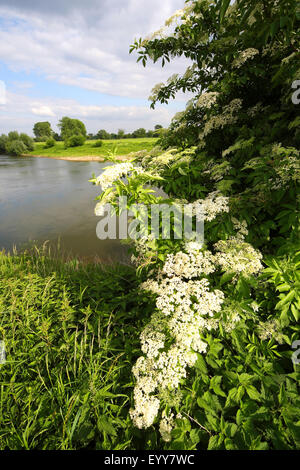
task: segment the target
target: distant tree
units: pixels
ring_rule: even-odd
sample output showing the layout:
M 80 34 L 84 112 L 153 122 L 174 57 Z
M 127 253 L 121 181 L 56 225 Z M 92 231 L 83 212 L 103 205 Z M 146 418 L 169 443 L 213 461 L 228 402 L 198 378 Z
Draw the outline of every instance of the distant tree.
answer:
M 53 132 L 51 128 L 51 124 L 48 121 L 44 122 L 36 122 L 33 128 L 33 132 L 36 138 L 36 140 L 41 141 L 45 141 L 50 137 L 52 136 Z
M 98 139 L 109 139 L 110 137 L 110 135 L 106 130 L 102 129 L 100 130 L 99 130 L 97 134 L 94 136 Z
M 61 138 L 65 141 L 71 137 L 76 135 L 80 136 L 80 135 L 86 138 L 87 134 L 85 126 L 83 122 L 77 119 L 73 119 L 68 117 L 64 117 L 59 121 L 58 126 L 60 128 L 61 134 Z
M 16 140 L 10 140 L 7 142 L 6 149 L 6 153 L 10 155 L 18 156 L 26 152 L 27 150 L 26 146 L 23 141 L 19 139 L 14 139 Z
M 118 138 L 120 139 L 124 138 L 125 134 L 125 131 L 123 129 L 119 129 L 118 132 Z
M 154 129 L 156 130 L 164 128 L 163 127 L 163 126 L 158 124 L 156 125 L 155 125 Z
M 3 134 L 0 137 L 0 152 L 5 153 L 6 151 L 6 146 L 8 142 L 8 138 L 7 135 Z
M 109 138 L 112 139 L 118 139 L 118 135 L 115 133 L 111 133 Z
M 34 142 L 31 137 L 24 133 L 19 134 L 17 131 L 11 131 L 7 136 L 3 134 L 0 137 L 0 152 L 2 152 L 11 155 L 20 155 L 34 149 Z
M 34 150 L 34 142 L 32 138 L 26 134 L 25 133 L 21 133 L 19 137 L 19 138 L 25 145 L 27 150 L 30 151 Z
M 55 140 L 56 141 L 61 141 L 62 140 L 60 135 L 59 134 L 55 132 L 54 134 L 53 132 L 53 137 Z
M 12 131 L 8 133 L 8 139 L 9 141 L 18 140 L 19 138 L 19 133 L 16 131 Z
M 141 138 L 146 137 L 146 130 L 144 128 L 140 128 L 136 130 L 132 133 L 132 134 L 133 137 L 137 138 Z
M 148 132 L 147 130 L 146 136 L 149 137 L 153 137 L 155 133 L 155 131 L 149 130 Z

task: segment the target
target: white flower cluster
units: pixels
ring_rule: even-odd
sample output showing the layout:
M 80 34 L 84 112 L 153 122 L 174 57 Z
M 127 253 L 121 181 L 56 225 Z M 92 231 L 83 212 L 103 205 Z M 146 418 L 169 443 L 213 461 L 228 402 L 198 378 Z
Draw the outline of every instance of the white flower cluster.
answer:
M 101 199 L 101 201 L 96 204 L 94 211 L 96 216 L 103 216 L 105 213 L 106 208 L 105 206 L 114 200 L 116 195 L 115 191 L 113 191 L 111 192 Z
M 229 198 L 221 195 L 219 191 L 215 191 L 207 195 L 206 199 L 201 199 L 197 200 L 192 203 L 186 205 L 185 208 L 186 213 L 191 215 L 195 215 L 198 220 L 211 221 L 216 218 L 219 213 L 225 212 L 229 212 Z
M 219 93 L 217 92 L 206 92 L 208 93 L 203 93 L 199 98 L 197 102 L 197 106 L 203 108 L 210 109 L 216 102 L 219 95 Z
M 237 232 L 236 237 L 237 239 L 244 240 L 247 235 L 248 235 L 247 222 L 244 220 L 241 222 L 237 219 L 233 217 L 232 216 L 231 220 L 233 224 L 234 228 Z
M 197 242 L 190 242 L 186 248 L 189 253 L 180 252 L 173 254 L 168 254 L 166 262 L 163 268 L 163 274 L 164 274 L 170 277 L 175 276 L 190 279 L 201 276 L 202 274 L 207 275 L 215 271 L 214 258 L 211 252 L 207 250 L 204 252 L 195 249 L 193 245 Z M 203 246 L 199 245 L 199 249 Z
M 238 119 L 237 112 L 241 109 L 242 105 L 242 99 L 234 99 L 228 104 L 230 105 L 225 106 L 223 112 L 215 115 L 210 118 L 205 124 L 203 131 L 199 133 L 199 139 L 201 140 L 209 134 L 210 134 L 212 130 L 222 128 L 227 125 L 235 123 Z
M 258 334 L 261 340 L 265 340 L 264 341 L 268 340 L 273 339 L 280 344 L 282 344 L 283 340 L 283 334 L 281 330 L 281 326 L 279 321 L 277 320 L 271 320 L 264 322 L 260 322 L 258 328 Z
M 136 167 L 130 162 L 126 162 L 124 163 L 120 163 L 106 168 L 105 171 L 96 178 L 96 185 L 100 185 L 103 191 L 107 189 L 112 186 L 114 182 L 122 177 L 127 176 L 130 172 L 134 171 L 139 174 L 143 172 L 141 168 Z
M 239 57 L 236 58 L 233 62 L 233 67 L 235 68 L 239 68 L 248 60 L 252 58 L 256 55 L 260 53 L 259 52 L 257 49 L 253 48 L 248 48 L 240 53 Z
M 145 290 L 150 290 L 158 295 L 156 302 L 157 311 L 153 314 L 149 323 L 141 334 L 141 345 L 146 357 L 140 357 L 133 368 L 133 372 L 137 382 L 135 389 L 135 409 L 130 412 L 131 417 L 135 425 L 140 428 L 149 427 L 153 422 L 158 412 L 157 399 L 153 394 L 163 390 L 175 390 L 186 376 L 186 368 L 194 365 L 197 359 L 197 353 L 206 353 L 207 344 L 201 340 L 201 332 L 206 328 L 207 322 L 215 313 L 220 311 L 225 295 L 219 290 L 209 291 L 209 284 L 208 279 L 183 281 L 180 277 L 173 277 L 160 277 L 157 281 L 149 280 L 140 287 Z M 167 346 L 164 341 L 167 336 L 171 339 L 171 345 Z
M 166 442 L 170 442 L 171 440 L 171 432 L 174 426 L 174 415 L 172 412 L 168 417 L 165 412 L 165 410 L 162 414 L 162 418 L 160 422 L 159 429 L 161 435 L 163 440 Z
M 217 252 L 215 256 L 215 261 L 224 271 L 229 272 L 241 273 L 245 276 L 256 274 L 264 268 L 261 262 L 262 256 L 260 252 L 252 247 L 251 245 L 238 238 L 232 238 L 228 240 L 221 240 L 214 245 Z

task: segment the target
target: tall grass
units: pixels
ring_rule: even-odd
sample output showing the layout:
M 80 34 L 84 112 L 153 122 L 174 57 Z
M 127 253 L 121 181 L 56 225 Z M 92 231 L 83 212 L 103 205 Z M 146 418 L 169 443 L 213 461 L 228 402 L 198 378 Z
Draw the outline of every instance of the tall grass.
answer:
M 132 388 L 131 367 L 139 353 L 139 339 L 137 333 L 149 316 L 152 306 L 137 291 L 138 285 L 134 272 L 130 267 L 122 266 L 107 267 L 93 264 L 83 264 L 75 260 L 63 262 L 38 251 L 34 254 L 8 255 L 0 251 L 0 339 L 5 341 L 7 360 L 5 364 L 0 365 L 0 449 L 77 449 L 81 448 L 104 449 L 127 449 L 146 448 L 147 432 L 142 435 L 132 426 L 128 413 L 130 406 Z

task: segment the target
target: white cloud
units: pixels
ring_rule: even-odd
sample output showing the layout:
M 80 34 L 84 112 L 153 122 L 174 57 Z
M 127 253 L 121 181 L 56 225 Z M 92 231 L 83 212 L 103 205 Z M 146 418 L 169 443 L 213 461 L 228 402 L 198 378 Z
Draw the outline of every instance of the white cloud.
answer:
M 38 116 L 43 116 L 54 117 L 55 115 L 55 114 L 50 107 L 41 105 L 43 106 L 35 107 L 34 107 L 31 109 L 32 113 Z
M 113 95 L 147 99 L 154 84 L 165 80 L 174 72 L 183 71 L 187 63 L 184 59 L 175 62 L 163 69 L 157 64 L 149 64 L 146 69 L 136 62 L 136 55 L 129 55 L 129 45 L 134 41 L 135 37 L 144 36 L 161 26 L 166 18 L 178 7 L 182 5 L 183 0 L 152 0 L 149 7 L 149 0 L 109 1 L 88 2 L 88 9 L 85 1 L 80 8 L 76 1 L 71 9 L 72 2 L 60 2 L 61 6 L 55 9 L 51 1 L 54 14 L 49 16 L 44 2 L 0 1 L 0 15 L 6 20 L 5 27 L 0 30 L 0 58 L 16 70 L 35 71 L 45 74 L 47 78 L 65 84 Z M 59 12 L 65 11 L 69 5 L 68 16 L 59 16 Z
M 3 132 L 17 128 L 31 133 L 36 116 L 52 118 L 53 127 L 63 115 L 82 118 L 91 133 L 102 127 L 112 131 L 120 127 L 130 131 L 139 127 L 151 128 L 156 124 L 168 125 L 174 112 L 164 106 L 160 106 L 154 111 L 145 106 L 91 106 L 77 100 L 55 99 L 47 97 L 47 81 L 70 86 L 74 97 L 77 87 L 99 93 L 132 99 L 147 99 L 154 85 L 165 80 L 174 73 L 182 73 L 188 64 L 185 59 L 176 60 L 162 69 L 159 64 L 150 64 L 145 68 L 136 63 L 137 55 L 129 55 L 129 46 L 136 37 L 145 36 L 159 28 L 173 11 L 183 6 L 184 0 L 92 0 L 85 2 L 81 0 L 54 0 L 50 2 L 35 0 L 0 0 L 1 29 L 0 34 L 0 60 L 7 64 L 12 71 L 26 73 L 32 71 L 39 74 L 39 80 L 44 85 L 44 98 L 39 100 L 31 99 L 28 94 L 33 95 L 34 89 L 24 79 L 24 85 L 13 83 L 23 95 L 10 94 L 5 110 L 1 106 L 0 113 L 0 124 Z M 177 107 L 183 107 L 188 98 L 179 94 Z M 100 95 L 97 105 L 102 101 Z

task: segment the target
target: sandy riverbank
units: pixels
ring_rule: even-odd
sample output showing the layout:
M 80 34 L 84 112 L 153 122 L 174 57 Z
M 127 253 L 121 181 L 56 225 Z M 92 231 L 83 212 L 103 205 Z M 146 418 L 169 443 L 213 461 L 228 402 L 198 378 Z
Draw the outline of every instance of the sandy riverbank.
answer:
M 26 157 L 43 158 L 47 158 L 60 160 L 73 161 L 85 162 L 90 161 L 96 161 L 103 162 L 105 161 L 105 157 L 95 156 L 73 156 L 75 157 L 69 156 L 50 156 L 40 155 L 22 154 L 21 157 Z M 131 156 L 130 154 L 128 155 L 115 156 L 113 157 L 119 160 L 129 160 L 135 157 Z

